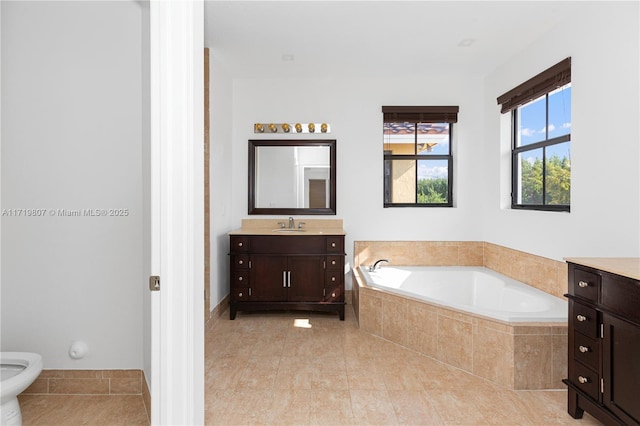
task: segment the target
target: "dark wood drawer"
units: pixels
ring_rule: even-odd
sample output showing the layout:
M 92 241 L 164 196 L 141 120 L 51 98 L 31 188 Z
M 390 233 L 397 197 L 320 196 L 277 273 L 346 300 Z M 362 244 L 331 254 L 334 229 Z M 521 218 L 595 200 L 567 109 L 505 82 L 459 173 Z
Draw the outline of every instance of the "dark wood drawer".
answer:
M 640 324 L 640 282 L 633 279 L 615 275 L 607 274 L 603 274 L 603 278 L 601 290 L 601 305 L 612 312 L 636 324 Z
M 335 255 L 337 256 L 327 256 L 326 259 L 326 268 L 329 269 L 334 269 L 341 270 L 343 269 L 342 264 L 344 257 L 345 256 L 339 256 Z
M 569 380 L 578 388 L 587 394 L 597 402 L 599 399 L 600 378 L 596 372 L 583 365 L 575 362 L 571 367 Z
M 326 237 L 322 236 L 317 236 L 283 235 L 278 236 L 253 236 L 251 245 L 252 247 L 252 253 L 275 254 L 285 255 L 292 254 L 320 254 L 325 253 L 326 241 Z
M 598 314 L 596 310 L 573 300 L 571 300 L 569 306 L 569 314 L 570 316 L 569 321 L 571 321 L 574 327 L 574 329 L 587 336 L 593 338 L 599 338 L 599 331 Z
M 597 303 L 598 301 L 598 293 L 601 282 L 601 277 L 596 273 L 575 267 L 573 275 L 573 278 L 569 284 L 569 289 L 570 293 L 578 297 Z
M 343 272 L 339 270 L 327 270 L 325 276 L 325 287 L 329 287 L 333 286 L 338 285 L 342 282 L 343 274 Z
M 250 249 L 250 244 L 251 240 L 250 236 L 230 236 L 230 252 L 248 252 Z
M 595 370 L 598 370 L 600 357 L 600 339 L 594 339 L 586 336 L 578 332 L 575 332 L 574 337 L 573 357 L 576 360 Z
M 235 270 L 240 270 L 240 269 L 244 270 L 249 268 L 249 255 L 232 255 L 232 259 L 231 260 L 232 264 L 232 268 Z
M 247 287 L 234 287 L 236 288 L 232 288 L 230 293 L 231 301 L 236 302 L 246 301 L 249 300 L 249 288 Z
M 344 243 L 343 245 L 344 238 L 342 237 L 336 236 L 326 237 L 326 251 L 329 253 L 344 253 Z
M 334 287 L 329 287 L 325 288 L 324 293 L 323 301 L 326 302 L 342 302 L 343 300 L 343 292 L 341 287 L 340 286 L 336 286 Z
M 247 270 L 241 270 L 239 271 L 232 271 L 232 281 L 231 283 L 233 287 L 248 287 L 249 285 L 249 271 Z

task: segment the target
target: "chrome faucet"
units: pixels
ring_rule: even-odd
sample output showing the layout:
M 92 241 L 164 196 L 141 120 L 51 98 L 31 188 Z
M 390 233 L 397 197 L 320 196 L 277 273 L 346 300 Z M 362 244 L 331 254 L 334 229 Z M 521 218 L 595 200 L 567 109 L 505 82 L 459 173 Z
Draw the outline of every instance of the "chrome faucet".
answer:
M 296 226 L 294 226 L 294 221 L 293 217 L 289 217 L 288 222 L 289 220 L 289 228 L 292 229 Z
M 385 259 L 378 259 L 373 265 L 369 267 L 369 271 L 372 272 L 374 272 L 378 266 L 379 263 L 384 262 L 389 262 L 389 260 Z

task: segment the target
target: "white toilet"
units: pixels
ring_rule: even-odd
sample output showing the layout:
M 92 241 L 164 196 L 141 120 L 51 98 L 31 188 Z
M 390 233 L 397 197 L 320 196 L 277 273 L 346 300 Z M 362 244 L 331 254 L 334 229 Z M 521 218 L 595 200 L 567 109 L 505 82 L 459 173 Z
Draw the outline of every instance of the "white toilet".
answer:
M 1 398 L 0 409 L 0 425 L 22 425 L 22 418 L 20 408 L 17 396 L 33 383 L 42 371 L 43 364 L 41 355 L 35 353 L 15 352 L 0 352 L 1 379 L 0 384 L 0 394 Z

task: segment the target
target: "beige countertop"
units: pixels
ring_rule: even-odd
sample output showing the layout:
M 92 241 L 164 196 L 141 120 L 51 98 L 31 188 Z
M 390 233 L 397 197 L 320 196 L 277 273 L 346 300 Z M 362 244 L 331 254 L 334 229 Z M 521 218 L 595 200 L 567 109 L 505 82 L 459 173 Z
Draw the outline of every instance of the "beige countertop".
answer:
M 640 258 L 622 258 L 614 257 L 610 258 L 600 257 L 578 257 L 574 258 L 564 258 L 565 261 L 574 263 L 594 268 L 634 279 L 640 280 Z
M 340 219 L 304 219 L 294 218 L 294 226 L 293 230 L 288 228 L 288 217 L 280 219 L 243 219 L 241 228 L 230 232 L 229 235 L 280 235 L 284 236 L 297 235 L 301 236 L 308 235 L 345 235 L 346 233 L 343 228 L 343 221 Z M 285 223 L 285 228 L 281 227 L 280 222 Z M 298 227 L 301 222 L 303 227 Z

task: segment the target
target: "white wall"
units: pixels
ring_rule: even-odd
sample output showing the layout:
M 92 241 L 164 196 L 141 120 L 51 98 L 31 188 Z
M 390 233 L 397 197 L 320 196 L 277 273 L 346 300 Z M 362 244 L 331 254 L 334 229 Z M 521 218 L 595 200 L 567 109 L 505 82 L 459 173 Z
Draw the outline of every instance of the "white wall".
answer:
M 43 217 L 2 217 L 2 350 L 33 351 L 43 355 L 45 368 L 142 368 L 143 256 L 142 148 L 141 51 L 141 8 L 137 2 L 2 2 L 2 205 L 4 209 L 46 209 Z M 55 209 L 117 209 L 129 209 L 127 217 L 59 217 Z M 69 346 L 75 340 L 87 341 L 90 353 L 86 358 L 74 362 L 67 354 Z
M 236 176 L 232 171 L 231 157 L 233 144 L 232 133 L 232 79 L 214 49 L 210 49 L 210 56 L 210 156 L 210 203 L 211 221 L 210 225 L 211 261 L 211 274 L 210 301 L 212 310 L 229 292 L 229 263 L 227 254 L 229 247 L 227 234 L 233 226 L 232 215 L 231 194 L 235 191 L 239 191 L 232 180 Z M 246 204 L 246 189 L 245 191 L 245 206 Z
M 499 67 L 486 79 L 484 153 L 487 182 L 484 192 L 485 239 L 494 243 L 558 260 L 573 256 L 640 256 L 640 152 L 638 119 L 639 115 L 639 2 L 585 2 L 580 15 L 567 17 L 565 25 L 552 31 L 508 62 Z M 509 201 L 509 151 L 508 133 L 501 139 L 499 109 L 495 98 L 566 57 L 572 57 L 572 141 L 571 148 L 572 170 L 571 213 L 519 211 L 501 207 L 500 199 Z

